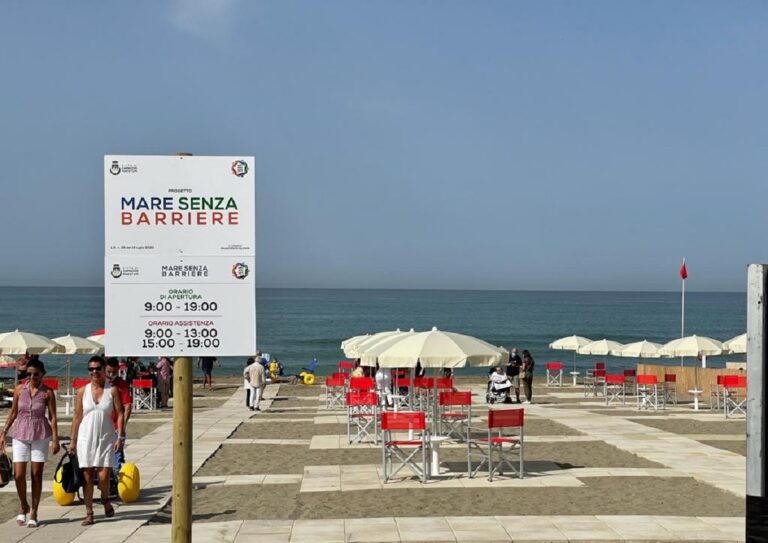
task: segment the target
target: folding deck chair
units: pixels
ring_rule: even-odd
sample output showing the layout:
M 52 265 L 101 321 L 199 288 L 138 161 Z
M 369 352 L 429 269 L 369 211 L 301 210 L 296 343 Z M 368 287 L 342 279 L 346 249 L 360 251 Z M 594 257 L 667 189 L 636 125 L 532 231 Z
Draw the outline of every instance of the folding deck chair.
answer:
M 406 377 L 399 377 L 393 373 L 393 388 L 395 407 L 396 410 L 402 410 L 406 411 L 411 410 L 411 405 L 413 396 L 412 383 L 410 378 Z
M 658 410 L 660 405 L 665 409 L 664 398 L 664 394 L 660 392 L 658 381 L 656 375 L 637 375 L 636 380 L 637 409 L 651 409 Z
M 676 389 L 677 383 L 677 375 L 673 374 L 665 373 L 664 377 L 664 381 L 662 386 L 662 390 L 664 397 L 664 404 L 673 403 L 671 404 L 677 405 Z
M 440 434 L 455 438 L 460 441 L 467 441 L 469 437 L 469 428 L 471 424 L 471 391 L 462 392 L 444 391 L 439 393 L 438 399 L 439 415 L 439 430 Z
M 545 364 L 546 374 L 546 387 L 563 387 L 563 364 L 560 362 L 548 362 Z
M 740 413 L 746 416 L 746 387 L 747 385 L 746 376 L 728 375 L 723 380 L 723 401 L 725 417 L 729 418 L 738 413 Z
M 721 408 L 721 403 L 723 396 L 723 383 L 725 378 L 729 376 L 726 375 L 716 375 L 716 384 L 710 386 L 710 410 L 719 409 Z
M 365 391 L 355 391 L 346 393 L 347 419 L 347 426 L 348 444 L 355 442 L 362 443 L 366 437 L 371 439 L 375 445 L 378 441 L 378 397 L 375 392 Z M 352 430 L 354 426 L 355 436 L 352 436 Z
M 382 412 L 381 417 L 383 474 L 384 483 L 388 483 L 402 468 L 407 467 L 424 483 L 428 482 L 430 469 L 429 460 L 431 454 L 429 436 L 426 426 L 425 413 L 410 411 L 408 412 Z M 395 433 L 421 432 L 419 439 L 398 439 Z M 393 463 L 394 458 L 399 462 L 395 466 Z M 416 462 L 420 456 L 420 463 Z
M 606 369 L 596 369 L 588 372 L 584 379 L 584 396 L 587 397 L 591 395 L 596 396 L 603 392 L 606 373 Z
M 467 449 L 468 459 L 468 474 L 471 479 L 487 464 L 488 468 L 488 480 L 492 482 L 494 473 L 502 474 L 506 465 L 513 473 L 517 473 L 522 480 L 524 476 L 524 460 L 523 453 L 524 433 L 523 429 L 524 409 L 488 410 L 487 436 L 483 437 L 473 437 L 471 433 Z M 474 469 L 472 463 L 473 458 L 480 458 L 480 462 Z M 514 456 L 518 456 L 518 468 L 513 464 L 512 460 Z
M 156 410 L 157 399 L 156 390 L 151 379 L 134 379 L 131 384 L 133 401 L 133 411 L 146 410 Z
M 345 394 L 345 380 L 343 375 L 335 374 L 326 378 L 325 385 L 325 405 L 326 409 L 335 409 L 344 408 Z
M 604 393 L 606 400 L 604 405 L 610 405 L 615 401 L 624 405 L 626 404 L 626 388 L 625 377 L 622 373 L 617 375 L 606 375 L 604 383 Z

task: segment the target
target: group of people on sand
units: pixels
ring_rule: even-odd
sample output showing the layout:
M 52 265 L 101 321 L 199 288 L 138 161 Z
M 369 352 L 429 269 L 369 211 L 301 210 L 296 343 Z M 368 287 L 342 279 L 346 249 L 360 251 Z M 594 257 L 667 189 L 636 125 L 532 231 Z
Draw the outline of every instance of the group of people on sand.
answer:
M 119 363 L 116 358 L 105 359 L 100 356 L 92 356 L 88 362 L 89 383 L 77 390 L 74 412 L 67 451 L 76 457 L 82 473 L 82 488 L 86 515 L 81 525 L 87 526 L 94 523 L 94 511 L 93 504 L 94 484 L 98 484 L 105 517 L 112 517 L 116 513 L 109 499 L 109 473 L 121 459 L 125 442 L 126 426 L 131 414 L 131 405 L 128 383 L 118 376 Z M 46 372 L 44 363 L 38 359 L 28 360 L 25 367 L 26 381 L 15 387 L 10 411 L 0 434 L 0 452 L 5 450 L 7 435 L 13 436 L 12 453 L 15 483 L 20 505 L 16 525 L 34 528 L 39 527 L 38 509 L 41 495 L 43 470 L 50 450 L 55 456 L 60 450 L 55 392 L 42 382 Z M 31 463 L 31 500 L 27 498 L 27 465 Z
M 488 390 L 504 391 L 505 403 L 513 403 L 511 396 L 512 389 L 514 391 L 516 403 L 531 404 L 533 397 L 533 392 L 532 388 L 533 378 L 533 372 L 535 365 L 535 360 L 527 349 L 522 351 L 522 357 L 519 355 L 517 347 L 510 348 L 510 356 L 505 366 L 496 366 L 490 370 L 489 375 Z M 520 386 L 522 384 L 526 400 L 521 403 L 520 394 Z

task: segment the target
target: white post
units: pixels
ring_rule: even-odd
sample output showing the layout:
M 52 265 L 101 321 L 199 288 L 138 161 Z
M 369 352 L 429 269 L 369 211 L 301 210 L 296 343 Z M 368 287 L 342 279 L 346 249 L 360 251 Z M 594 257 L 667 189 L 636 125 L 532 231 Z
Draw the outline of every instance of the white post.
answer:
M 764 520 L 768 514 L 768 501 L 766 480 L 768 476 L 768 462 L 765 455 L 766 437 L 767 402 L 765 377 L 768 370 L 768 360 L 766 356 L 766 327 L 768 323 L 765 304 L 768 287 L 768 264 L 751 264 L 748 269 L 747 314 L 747 394 L 746 423 L 747 445 L 746 480 L 746 543 L 756 543 L 768 540 L 768 525 Z
M 681 338 L 685 337 L 684 336 L 684 326 L 685 304 L 685 278 L 681 278 L 682 286 L 681 293 L 682 291 L 681 312 Z M 683 365 L 684 358 L 682 355 L 680 359 L 681 364 L 681 368 Z M 683 265 L 685 265 L 685 259 L 683 259 Z

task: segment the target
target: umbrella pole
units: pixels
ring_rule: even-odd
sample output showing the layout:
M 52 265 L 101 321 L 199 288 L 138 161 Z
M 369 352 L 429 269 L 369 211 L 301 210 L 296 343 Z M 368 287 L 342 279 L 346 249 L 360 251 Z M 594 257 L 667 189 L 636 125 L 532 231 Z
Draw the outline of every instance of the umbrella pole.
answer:
M 434 368 L 433 375 L 433 394 L 432 417 L 432 435 L 436 435 L 439 434 L 437 411 L 438 392 L 437 385 L 438 372 L 438 368 Z
M 67 356 L 66 363 L 66 387 L 67 395 L 71 395 L 72 391 L 70 386 L 71 382 L 70 376 L 71 356 Z

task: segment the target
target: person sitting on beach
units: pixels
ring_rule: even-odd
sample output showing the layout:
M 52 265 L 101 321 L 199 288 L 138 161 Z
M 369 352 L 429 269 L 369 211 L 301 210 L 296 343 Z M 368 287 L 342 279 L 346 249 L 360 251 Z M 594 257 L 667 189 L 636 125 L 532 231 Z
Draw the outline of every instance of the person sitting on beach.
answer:
M 490 389 L 497 392 L 504 391 L 505 393 L 505 402 L 511 402 L 509 394 L 512 384 L 504 371 L 502 371 L 501 366 L 496 366 L 490 376 Z

